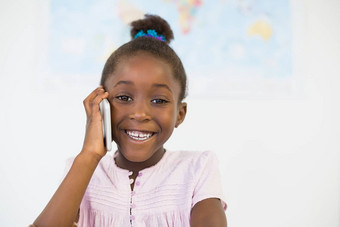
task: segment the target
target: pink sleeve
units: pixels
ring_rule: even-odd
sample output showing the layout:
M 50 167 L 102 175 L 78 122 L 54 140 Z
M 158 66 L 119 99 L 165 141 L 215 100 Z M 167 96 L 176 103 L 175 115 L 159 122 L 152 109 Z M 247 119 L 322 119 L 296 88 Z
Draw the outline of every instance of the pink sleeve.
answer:
M 219 198 L 225 211 L 227 206 L 223 199 L 223 195 L 221 182 L 221 178 L 218 166 L 219 166 L 218 160 L 215 154 L 212 152 L 207 151 L 207 152 L 202 153 L 194 167 L 197 174 L 196 177 L 196 184 L 194 190 L 192 202 L 192 208 L 197 203 L 205 199 L 210 198 Z

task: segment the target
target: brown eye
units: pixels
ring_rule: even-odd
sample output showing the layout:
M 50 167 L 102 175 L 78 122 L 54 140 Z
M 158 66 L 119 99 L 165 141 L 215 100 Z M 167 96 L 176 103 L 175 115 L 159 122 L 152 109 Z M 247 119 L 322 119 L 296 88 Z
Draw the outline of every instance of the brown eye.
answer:
M 169 101 L 162 99 L 155 99 L 151 100 L 152 103 L 157 104 L 164 104 L 169 103 Z
M 124 95 L 119 96 L 115 97 L 115 98 L 119 100 L 119 101 L 126 102 L 132 101 L 132 98 L 128 96 Z

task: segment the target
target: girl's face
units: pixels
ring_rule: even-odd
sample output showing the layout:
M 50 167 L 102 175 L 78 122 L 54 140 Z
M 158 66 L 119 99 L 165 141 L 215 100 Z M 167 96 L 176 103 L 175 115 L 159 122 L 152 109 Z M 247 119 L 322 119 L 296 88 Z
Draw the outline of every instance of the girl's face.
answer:
M 116 143 L 119 151 L 128 161 L 135 162 L 144 162 L 160 154 L 164 151 L 163 145 L 171 135 L 174 128 L 178 126 L 184 119 L 186 112 L 186 103 L 179 103 L 180 85 L 173 77 L 171 68 L 165 62 L 147 54 L 140 53 L 135 56 L 128 58 L 121 59 L 114 73 L 109 77 L 105 83 L 105 87 L 109 94 L 109 100 L 112 109 L 111 114 L 113 139 Z

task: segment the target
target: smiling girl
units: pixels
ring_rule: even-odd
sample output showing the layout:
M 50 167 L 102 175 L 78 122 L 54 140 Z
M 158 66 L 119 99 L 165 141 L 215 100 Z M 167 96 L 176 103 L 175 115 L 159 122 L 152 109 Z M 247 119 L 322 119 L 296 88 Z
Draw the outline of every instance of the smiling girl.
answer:
M 108 59 L 103 70 L 100 87 L 94 90 L 84 101 L 87 118 L 86 133 L 82 150 L 70 165 L 68 173 L 56 192 L 32 226 L 71 226 L 76 223 L 80 226 L 137 226 L 149 226 L 153 227 L 164 226 L 226 226 L 225 203 L 222 199 L 220 177 L 217 167 L 217 160 L 214 154 L 210 152 L 167 151 L 163 146 L 173 132 L 184 120 L 188 105 L 182 101 L 186 95 L 186 74 L 180 59 L 168 44 L 173 38 L 173 33 L 167 22 L 158 16 L 146 15 L 144 19 L 133 22 L 131 32 L 132 40 L 119 48 Z M 112 137 L 118 148 L 113 157 L 107 154 L 103 141 L 102 122 L 98 104 L 104 99 L 108 99 L 111 107 Z

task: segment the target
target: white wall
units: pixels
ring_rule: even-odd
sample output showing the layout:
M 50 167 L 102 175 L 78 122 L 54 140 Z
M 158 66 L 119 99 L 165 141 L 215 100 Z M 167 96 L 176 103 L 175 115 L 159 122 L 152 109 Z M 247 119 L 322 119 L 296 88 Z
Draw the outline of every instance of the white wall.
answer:
M 270 227 L 288 226 L 293 227 L 340 227 L 340 221 L 340 78 L 340 0 L 292 0 L 293 30 L 295 35 L 294 50 L 294 77 L 296 81 L 296 93 L 293 97 L 276 99 L 271 98 L 250 100 L 242 99 L 215 100 L 205 99 L 188 99 L 189 111 L 186 121 L 175 133 L 167 146 L 172 149 L 213 150 L 219 155 L 225 194 L 229 207 L 227 213 L 229 225 L 235 227 L 253 226 Z M 81 148 L 84 131 L 85 116 L 82 105 L 82 99 L 94 88 L 85 86 L 79 81 L 72 81 L 68 87 L 61 87 L 57 82 L 44 89 L 39 82 L 44 75 L 43 70 L 47 52 L 48 2 L 41 0 L 14 0 L 10 1 L 0 0 L 0 7 L 0 151 L 0 226 L 24 226 L 32 222 L 43 208 L 56 189 L 60 181 L 66 158 L 77 154 Z

